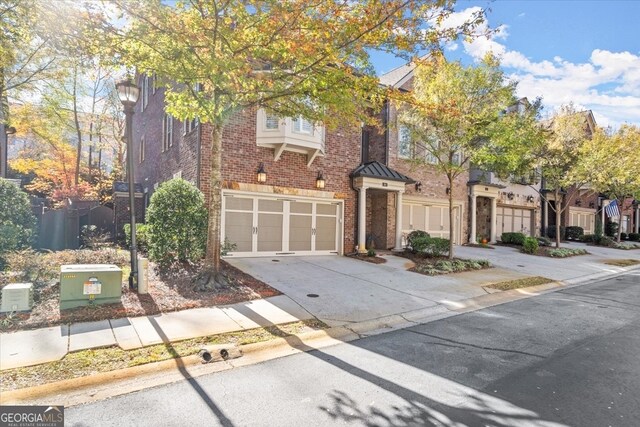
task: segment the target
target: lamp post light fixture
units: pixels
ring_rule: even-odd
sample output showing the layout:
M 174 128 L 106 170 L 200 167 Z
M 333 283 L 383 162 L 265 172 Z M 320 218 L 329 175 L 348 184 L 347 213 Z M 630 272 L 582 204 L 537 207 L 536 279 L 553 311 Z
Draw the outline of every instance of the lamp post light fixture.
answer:
M 136 231 L 135 208 L 135 187 L 133 149 L 133 143 L 132 120 L 134 112 L 134 108 L 138 100 L 139 94 L 139 88 L 132 82 L 129 77 L 116 83 L 116 89 L 120 100 L 123 105 L 126 119 L 125 126 L 125 136 L 127 147 L 127 174 L 129 189 L 130 225 L 131 241 L 130 245 L 131 261 L 131 271 L 129 277 L 129 285 L 130 289 L 137 289 L 137 254 Z
M 325 180 L 321 171 L 319 171 L 317 176 L 316 183 L 316 188 L 319 189 L 324 189 L 325 187 Z
M 0 150 L 0 177 L 6 178 L 8 173 L 8 136 L 16 133 L 16 128 L 11 126 L 9 127 L 5 127 L 4 130 L 3 140 L 1 141 Z
M 257 172 L 257 182 L 261 183 L 265 183 L 267 179 L 267 175 L 265 169 L 264 171 L 264 167 L 263 163 L 260 163 Z

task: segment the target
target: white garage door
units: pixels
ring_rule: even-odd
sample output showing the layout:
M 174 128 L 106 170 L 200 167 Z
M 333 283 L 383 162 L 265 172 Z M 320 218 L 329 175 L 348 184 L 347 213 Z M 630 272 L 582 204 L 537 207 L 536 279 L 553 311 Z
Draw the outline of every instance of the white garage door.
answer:
M 423 230 L 433 237 L 449 238 L 449 209 L 447 205 L 429 205 L 407 202 L 409 203 L 403 203 L 402 222 L 403 233 L 409 233 L 414 230 Z M 457 207 L 454 207 L 454 243 L 458 244 L 459 216 Z
M 228 254 L 239 256 L 304 255 L 313 254 L 338 254 L 340 246 L 342 207 L 341 203 L 322 200 L 283 198 L 227 193 L 223 196 L 222 240 L 226 239 L 237 247 Z
M 569 217 L 569 226 L 578 226 L 583 228 L 585 234 L 593 234 L 595 231 L 595 214 L 592 212 L 581 212 L 570 208 Z
M 498 207 L 496 212 L 497 228 L 497 238 L 499 239 L 502 233 L 507 232 L 519 232 L 528 236 L 533 234 L 533 228 L 532 221 L 533 219 L 532 210 L 527 209 L 523 209 L 503 207 Z

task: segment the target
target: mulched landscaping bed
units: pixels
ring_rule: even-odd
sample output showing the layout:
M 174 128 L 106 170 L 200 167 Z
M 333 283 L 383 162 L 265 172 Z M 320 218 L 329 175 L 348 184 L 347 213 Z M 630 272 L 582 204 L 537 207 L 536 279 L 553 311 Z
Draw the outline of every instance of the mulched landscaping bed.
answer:
M 350 257 L 356 259 L 376 264 L 381 264 L 386 263 L 386 259 L 376 256 L 369 256 L 365 254 L 359 254 L 357 255 L 350 255 Z
M 438 275 L 470 271 L 475 271 L 489 268 L 493 268 L 487 260 L 479 260 L 455 258 L 451 260 L 447 257 L 427 257 L 424 255 L 406 250 L 403 252 L 396 253 L 395 255 L 409 259 L 417 265 L 409 270 L 420 274 L 429 275 Z
M 562 256 L 556 255 L 552 255 L 553 251 L 559 249 L 554 246 L 540 246 L 535 254 L 529 254 L 533 255 L 554 258 L 564 258 L 583 255 L 588 255 L 589 252 L 580 253 L 564 254 Z M 509 247 L 516 249 L 523 254 L 521 245 L 509 244 L 499 242 L 495 244 L 498 246 Z M 570 248 L 558 248 L 562 250 L 574 251 L 574 249 Z
M 192 266 L 178 269 L 171 273 L 159 274 L 151 262 L 149 268 L 149 293 L 144 295 L 129 290 L 125 275 L 123 283 L 121 303 L 81 307 L 61 311 L 59 307 L 59 284 L 56 280 L 50 284 L 38 286 L 35 291 L 35 303 L 31 312 L 0 316 L 0 326 L 2 331 L 31 329 L 80 322 L 158 314 L 192 308 L 217 306 L 280 295 L 279 291 L 230 265 L 222 260 L 222 270 L 229 277 L 233 278 L 235 283 L 227 289 L 217 291 L 199 292 L 194 290 L 192 280 L 200 270 L 200 266 Z

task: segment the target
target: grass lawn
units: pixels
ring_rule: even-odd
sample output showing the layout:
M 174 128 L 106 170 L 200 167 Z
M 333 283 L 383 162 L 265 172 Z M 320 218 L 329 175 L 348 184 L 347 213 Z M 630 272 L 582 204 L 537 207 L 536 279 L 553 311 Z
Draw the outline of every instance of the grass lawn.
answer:
M 266 341 L 281 337 L 285 337 L 313 330 L 319 330 L 329 328 L 322 322 L 314 319 L 279 325 L 190 339 L 174 343 L 160 344 L 127 351 L 123 350 L 117 346 L 104 348 L 84 350 L 67 354 L 64 358 L 58 361 L 33 366 L 0 371 L 0 391 L 7 391 L 106 372 L 197 354 L 201 348 L 215 344 L 243 345 Z
M 485 287 L 489 288 L 496 289 L 503 291 L 507 290 L 523 288 L 545 284 L 553 282 L 554 280 L 543 277 L 537 276 L 533 276 L 520 279 L 511 280 L 497 283 L 485 286 Z
M 615 266 L 624 267 L 640 264 L 640 260 L 628 259 L 612 259 L 604 262 L 604 264 Z

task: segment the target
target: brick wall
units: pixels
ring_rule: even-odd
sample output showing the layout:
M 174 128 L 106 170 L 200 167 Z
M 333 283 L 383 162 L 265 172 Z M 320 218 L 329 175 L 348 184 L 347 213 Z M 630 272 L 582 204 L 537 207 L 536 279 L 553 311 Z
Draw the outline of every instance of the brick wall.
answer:
M 182 178 L 197 185 L 198 151 L 198 137 L 199 127 L 186 135 L 183 135 L 183 122 L 173 118 L 173 145 L 163 152 L 164 89 L 158 89 L 155 93 L 149 92 L 149 101 L 147 107 L 141 112 L 142 99 L 137 103 L 133 128 L 135 170 L 136 182 L 140 182 L 148 191 L 150 196 L 154 189 L 154 184 L 170 180 L 176 173 L 181 172 Z M 145 156 L 144 161 L 140 162 L 140 144 L 143 137 L 145 142 Z
M 113 199 L 114 201 L 114 211 L 115 233 L 117 239 L 124 239 L 124 234 L 123 229 L 124 225 L 130 223 L 129 196 L 127 195 L 114 195 Z M 145 215 L 144 202 L 143 196 L 136 196 L 135 203 L 135 211 L 136 223 L 143 223 Z

